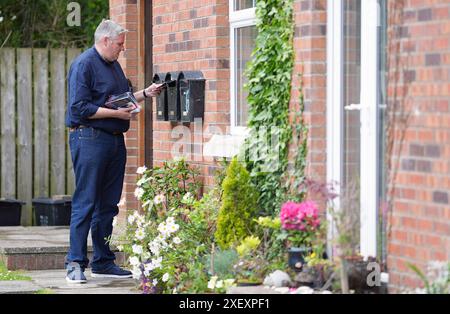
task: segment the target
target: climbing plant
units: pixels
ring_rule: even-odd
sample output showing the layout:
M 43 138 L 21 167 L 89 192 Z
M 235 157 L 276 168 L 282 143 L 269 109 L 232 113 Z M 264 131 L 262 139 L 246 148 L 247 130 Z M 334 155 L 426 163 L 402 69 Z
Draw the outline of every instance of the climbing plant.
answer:
M 305 198 L 307 192 L 305 187 L 306 171 L 306 164 L 308 151 L 307 140 L 309 130 L 304 119 L 304 113 L 305 105 L 304 101 L 303 84 L 302 74 L 299 74 L 299 101 L 298 108 L 295 108 L 295 112 L 293 122 L 293 131 L 292 144 L 295 149 L 291 170 L 286 172 L 284 180 L 285 184 L 284 187 L 286 190 L 286 201 L 290 200 L 300 202 Z
M 271 214 L 278 211 L 286 190 L 282 182 L 282 177 L 287 168 L 289 145 L 292 138 L 292 128 L 289 122 L 289 105 L 291 93 L 291 78 L 294 62 L 293 37 L 294 33 L 293 12 L 293 0 L 262 0 L 257 2 L 256 9 L 256 22 L 257 34 L 255 49 L 252 54 L 252 58 L 245 72 L 248 78 L 248 82 L 245 86 L 248 92 L 249 118 L 248 122 L 249 132 L 246 142 L 245 151 L 246 164 L 251 176 L 252 180 L 260 194 L 258 205 L 263 214 Z

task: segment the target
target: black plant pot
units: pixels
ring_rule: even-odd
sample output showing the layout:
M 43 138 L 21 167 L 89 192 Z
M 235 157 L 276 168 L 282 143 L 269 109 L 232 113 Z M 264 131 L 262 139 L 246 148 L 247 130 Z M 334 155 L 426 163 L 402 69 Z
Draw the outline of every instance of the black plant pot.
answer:
M 294 271 L 299 272 L 302 270 L 303 266 L 305 263 L 305 257 L 309 255 L 311 251 L 311 248 L 307 247 L 292 247 L 288 249 L 288 264 Z

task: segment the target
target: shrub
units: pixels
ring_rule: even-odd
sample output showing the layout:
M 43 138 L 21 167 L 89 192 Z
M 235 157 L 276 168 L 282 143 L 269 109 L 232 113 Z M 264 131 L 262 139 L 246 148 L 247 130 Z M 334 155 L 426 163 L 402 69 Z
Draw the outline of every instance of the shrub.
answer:
M 253 220 L 257 212 L 257 201 L 258 197 L 257 192 L 250 180 L 250 176 L 248 172 L 235 157 L 231 162 L 226 172 L 226 176 L 222 184 L 223 194 L 222 201 L 222 205 L 220 209 L 217 224 L 217 229 L 215 235 L 217 242 L 222 249 L 226 249 L 235 244 L 252 233 L 255 224 Z

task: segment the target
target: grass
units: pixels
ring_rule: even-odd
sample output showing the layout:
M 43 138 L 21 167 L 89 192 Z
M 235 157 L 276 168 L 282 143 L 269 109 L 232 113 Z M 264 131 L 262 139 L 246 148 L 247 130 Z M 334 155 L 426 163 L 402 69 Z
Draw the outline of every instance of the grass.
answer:
M 46 289 L 42 289 L 35 292 L 35 294 L 55 294 L 55 293 L 52 289 L 44 288 Z
M 32 279 L 31 277 L 23 275 L 18 271 L 9 271 L 3 262 L 0 261 L 0 281 L 31 281 Z

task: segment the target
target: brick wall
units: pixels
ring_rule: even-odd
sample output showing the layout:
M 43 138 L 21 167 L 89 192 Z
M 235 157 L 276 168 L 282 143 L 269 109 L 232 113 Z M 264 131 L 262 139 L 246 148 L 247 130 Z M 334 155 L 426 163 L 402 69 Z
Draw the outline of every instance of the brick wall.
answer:
M 206 80 L 205 97 L 205 114 L 203 123 L 193 124 L 186 124 L 156 120 L 156 110 L 154 106 L 153 138 L 154 164 L 159 166 L 163 161 L 173 159 L 174 155 L 172 150 L 184 154 L 187 161 L 199 168 L 203 182 L 207 187 L 214 184 L 213 176 L 215 168 L 213 159 L 202 156 L 203 144 L 208 141 L 211 135 L 207 134 L 208 128 L 219 127 L 224 133 L 230 122 L 230 91 L 229 83 L 230 73 L 229 64 L 230 54 L 229 43 L 228 0 L 183 0 L 179 1 L 171 0 L 154 0 L 153 5 L 153 57 L 154 73 L 162 72 L 198 70 L 202 71 Z M 181 138 L 182 132 L 186 132 Z
M 110 0 L 110 18 L 124 27 L 129 31 L 126 35 L 125 40 L 125 49 L 118 61 L 119 61 L 126 75 L 131 81 L 134 87 L 139 88 L 143 87 L 139 82 L 138 64 L 138 49 L 139 45 L 138 38 L 138 1 L 134 0 Z M 123 208 L 136 209 L 138 204 L 134 195 L 136 177 L 136 170 L 142 161 L 139 156 L 141 147 L 139 145 L 140 140 L 139 135 L 139 129 L 141 120 L 131 121 L 130 129 L 126 134 L 125 140 L 128 152 L 125 179 L 122 196 L 127 201 L 120 209 L 119 219 L 123 220 L 125 212 Z
M 294 42 L 295 60 L 295 64 L 292 82 L 291 107 L 294 112 L 299 102 L 299 74 L 303 75 L 303 86 L 305 106 L 305 122 L 309 125 L 308 152 L 307 175 L 319 181 L 326 182 L 326 176 L 326 62 L 326 29 L 327 15 L 326 10 L 327 4 L 327 0 L 303 0 L 294 2 L 295 35 Z M 292 146 L 291 152 L 297 148 Z
M 408 118 L 405 124 L 398 118 L 394 134 L 394 152 L 392 156 L 394 162 L 398 160 L 399 171 L 395 179 L 390 181 L 390 187 L 393 191 L 392 233 L 388 248 L 388 261 L 391 291 L 399 291 L 405 287 L 416 287 L 421 283 L 406 265 L 408 261 L 424 269 L 428 261 L 435 260 L 446 261 L 450 260 L 450 128 L 450 1 L 395 1 L 389 6 L 391 19 L 390 30 L 389 55 L 390 59 L 388 92 L 389 106 L 397 105 L 396 116 Z M 394 21 L 395 12 L 400 12 L 396 16 Z M 404 115 L 401 108 L 406 109 Z M 404 134 L 404 141 L 400 140 Z

